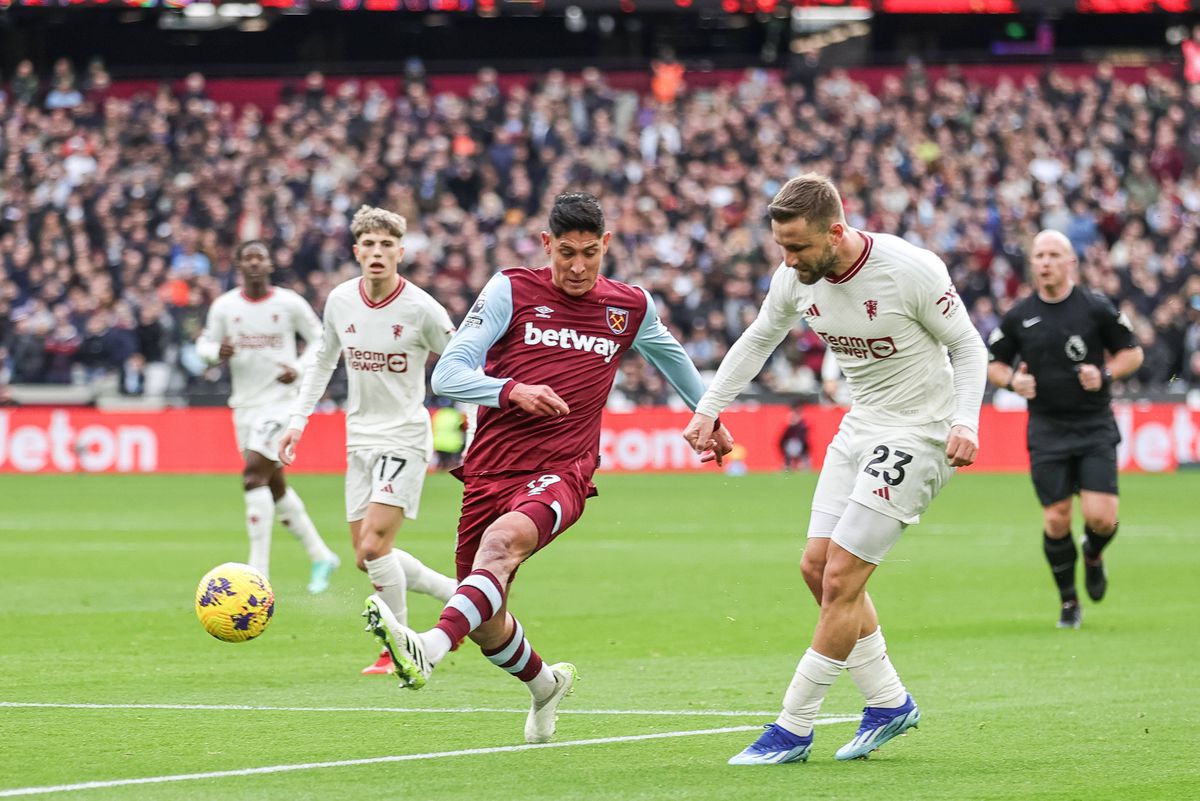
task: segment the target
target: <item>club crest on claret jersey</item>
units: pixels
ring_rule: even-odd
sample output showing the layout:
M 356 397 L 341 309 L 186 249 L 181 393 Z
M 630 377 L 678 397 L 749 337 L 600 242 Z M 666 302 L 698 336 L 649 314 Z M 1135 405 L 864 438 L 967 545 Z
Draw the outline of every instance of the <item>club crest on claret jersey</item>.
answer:
M 606 308 L 606 321 L 609 328 L 614 334 L 622 334 L 626 331 L 629 320 L 629 311 L 624 309 L 610 306 Z

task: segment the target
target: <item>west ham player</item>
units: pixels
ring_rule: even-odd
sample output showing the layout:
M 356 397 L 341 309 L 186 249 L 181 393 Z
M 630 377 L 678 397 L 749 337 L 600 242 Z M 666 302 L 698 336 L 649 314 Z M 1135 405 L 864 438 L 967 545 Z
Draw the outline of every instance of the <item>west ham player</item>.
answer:
M 1121 439 L 1110 405 L 1112 380 L 1128 376 L 1139 368 L 1144 358 L 1127 320 L 1102 296 L 1075 287 L 1073 275 L 1077 261 L 1069 239 L 1058 231 L 1045 230 L 1033 238 L 1031 280 L 1036 292 L 1013 306 L 992 335 L 988 380 L 1029 400 L 1027 440 L 1033 483 L 1044 513 L 1043 549 L 1060 595 L 1059 628 L 1080 628 L 1082 614 L 1076 587 L 1077 550 L 1071 531 L 1073 496 L 1077 491 L 1085 525 L 1083 543 L 1085 586 L 1091 600 L 1101 601 L 1108 585 L 1102 553 L 1116 534 L 1118 522 L 1117 445 Z
M 285 464 L 291 464 L 309 416 L 326 388 L 340 357 L 344 356 L 349 387 L 346 409 L 347 468 L 344 485 L 347 519 L 359 569 L 364 571 L 399 619 L 407 619 L 407 589 L 448 600 L 456 583 L 392 544 L 404 519 L 417 519 L 421 491 L 432 452 L 430 417 L 425 408 L 425 365 L 430 353 L 441 353 L 454 329 L 447 312 L 431 296 L 398 274 L 407 222 L 400 214 L 363 205 L 352 219 L 353 251 L 363 274 L 332 289 L 324 309 L 324 336 L 313 367 L 305 377 L 280 449 Z M 363 673 L 390 673 L 391 656 L 384 654 Z
M 731 348 L 684 434 L 696 450 L 706 446 L 714 419 L 756 375 L 775 348 L 802 318 L 826 342 L 848 380 L 852 404 L 827 452 L 814 495 L 801 573 L 820 606 L 817 629 L 786 693 L 781 715 L 756 742 L 731 759 L 730 764 L 769 764 L 807 760 L 811 748 L 813 720 L 829 687 L 846 668 L 868 703 L 857 735 L 836 753 L 836 759 L 860 758 L 918 722 L 920 713 L 891 664 L 866 582 L 908 525 L 915 523 L 956 467 L 972 464 L 976 456 L 978 414 L 985 382 L 986 350 L 955 292 L 945 266 L 937 256 L 891 235 L 865 233 L 847 226 L 837 188 L 821 175 L 805 174 L 791 180 L 778 192 L 769 208 L 773 236 L 785 253 L 757 319 Z
M 507 611 L 508 591 L 519 565 L 580 519 L 587 498 L 597 494 L 591 478 L 598 465 L 601 414 L 623 353 L 635 349 L 662 371 L 680 396 L 693 408 L 703 391 L 702 380 L 681 346 L 659 320 L 648 292 L 598 275 L 611 238 L 598 199 L 587 193 L 567 193 L 557 197 L 541 240 L 550 261 L 549 267 L 505 269 L 491 278 L 434 370 L 433 386 L 438 395 L 480 404 L 476 434 L 458 474 L 466 483 L 455 553 L 460 585 L 433 629 L 418 635 L 396 620 L 387 600 L 373 595 L 367 602 L 369 624 L 392 652 L 403 686 L 420 689 L 435 666 L 461 637 L 469 635 L 493 664 L 524 681 L 533 699 L 524 732 L 527 742 L 545 742 L 554 734 L 556 708 L 572 687 L 576 670 L 569 662 L 547 666 L 530 645 L 518 620 Z M 719 457 L 732 445 L 727 432 L 721 427 L 703 443 Z
M 286 426 L 288 409 L 297 394 L 296 379 L 311 365 L 321 341 L 321 323 L 307 302 L 291 290 L 269 285 L 273 266 L 267 245 L 260 241 L 243 242 L 235 252 L 236 267 L 242 278 L 242 287 L 223 294 L 211 305 L 204 330 L 196 343 L 197 353 L 211 365 L 228 360 L 232 387 L 228 405 L 233 409 L 236 439 L 244 460 L 243 481 L 250 552 L 247 563 L 269 576 L 271 533 L 275 516 L 303 544 L 312 563 L 308 590 L 314 594 L 324 591 L 339 560 L 320 537 L 298 494 L 286 482 L 279 456 L 279 439 Z M 306 341 L 303 359 L 297 359 L 296 334 Z

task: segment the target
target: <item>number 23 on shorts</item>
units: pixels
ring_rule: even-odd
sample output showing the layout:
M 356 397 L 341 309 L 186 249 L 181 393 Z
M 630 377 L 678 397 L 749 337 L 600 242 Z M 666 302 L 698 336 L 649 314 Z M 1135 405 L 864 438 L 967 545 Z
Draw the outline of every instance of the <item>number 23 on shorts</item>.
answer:
M 881 478 L 888 486 L 896 486 L 903 482 L 906 476 L 905 466 L 911 462 L 914 457 L 906 452 L 883 445 L 878 445 L 874 449 L 875 458 L 868 462 L 862 471 L 876 478 Z M 894 459 L 890 465 L 885 465 L 890 459 Z

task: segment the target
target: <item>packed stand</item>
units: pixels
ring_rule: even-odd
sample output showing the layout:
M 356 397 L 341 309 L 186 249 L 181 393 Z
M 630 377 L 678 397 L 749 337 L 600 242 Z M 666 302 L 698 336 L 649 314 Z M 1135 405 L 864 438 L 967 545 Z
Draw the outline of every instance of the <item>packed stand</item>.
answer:
M 533 86 L 502 91 L 495 71 L 482 69 L 468 94 L 431 96 L 417 71 L 396 98 L 368 79 L 329 86 L 319 72 L 286 86 L 275 107 L 240 106 L 210 98 L 202 75 L 130 100 L 116 96 L 104 67 L 95 61 L 80 75 L 63 59 L 44 78 L 22 61 L 0 94 L 0 383 L 84 383 L 103 379 L 127 395 L 220 392 L 220 371 L 203 365 L 191 346 L 213 298 L 236 283 L 230 260 L 236 242 L 259 237 L 272 245 L 278 282 L 293 287 L 320 309 L 331 287 L 358 272 L 349 250 L 348 220 L 360 203 L 385 206 L 408 217 L 407 276 L 433 293 L 458 320 L 495 269 L 545 263 L 538 235 L 554 194 L 571 187 L 600 195 L 614 232 L 608 273 L 651 289 L 661 314 L 702 370 L 712 370 L 755 314 L 779 258 L 766 223 L 765 207 L 782 182 L 805 169 L 829 174 L 844 192 L 850 225 L 898 234 L 941 255 L 985 339 L 1014 300 L 1025 292 L 1026 248 L 1037 229 L 1064 230 L 1080 254 L 1082 280 L 1125 310 L 1146 353 L 1145 364 L 1123 390 L 1175 391 L 1200 384 L 1200 90 L 1150 69 L 1143 84 L 1123 84 L 1103 63 L 1092 76 L 1073 80 L 1056 71 L 1018 84 L 1003 76 L 991 87 L 953 75 L 933 81 L 918 67 L 886 80 L 875 94 L 841 69 L 793 84 L 758 70 L 713 90 L 678 87 L 641 96 L 612 89 L 594 68 L 575 78 L 551 70 Z M 761 375 L 759 389 L 779 394 L 818 392 L 824 344 L 803 327 L 795 332 Z M 664 404 L 670 394 L 659 376 L 633 357 L 621 367 L 613 405 Z

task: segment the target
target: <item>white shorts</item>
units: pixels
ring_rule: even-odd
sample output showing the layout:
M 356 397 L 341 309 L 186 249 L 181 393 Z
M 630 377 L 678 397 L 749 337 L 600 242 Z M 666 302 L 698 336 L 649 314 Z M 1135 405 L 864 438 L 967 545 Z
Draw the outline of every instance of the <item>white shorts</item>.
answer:
M 406 519 L 417 519 L 420 497 L 428 466 L 428 455 L 410 450 L 390 449 L 379 450 L 352 451 L 347 454 L 347 468 L 345 476 L 345 495 L 347 520 L 351 522 L 363 519 L 370 502 L 402 508 Z
M 813 510 L 811 515 L 808 535 L 809 539 L 830 539 L 846 550 L 863 560 L 878 565 L 882 563 L 907 526 L 898 520 L 861 505 L 851 500 L 847 502 L 844 512 L 841 517 Z
M 842 517 L 850 500 L 907 525 L 919 522 L 920 516 L 953 474 L 945 453 L 950 421 L 907 427 L 873 426 L 846 416 L 828 448 L 812 502 L 813 511 Z
M 267 404 L 258 406 L 252 406 L 235 408 L 233 417 L 238 448 L 242 455 L 251 450 L 274 462 L 279 463 L 278 445 L 289 420 L 288 408 L 282 405 Z

